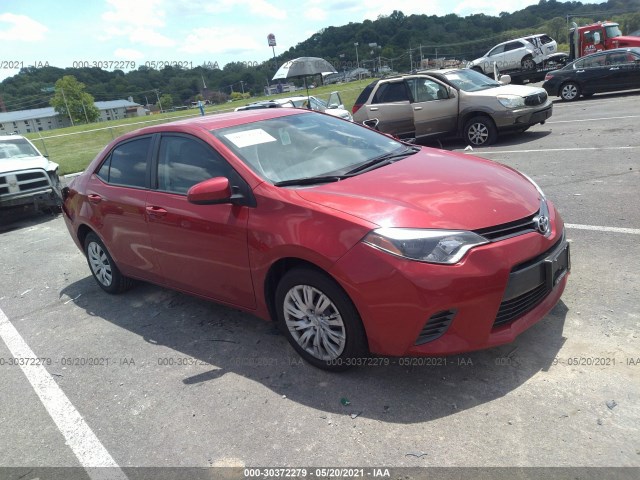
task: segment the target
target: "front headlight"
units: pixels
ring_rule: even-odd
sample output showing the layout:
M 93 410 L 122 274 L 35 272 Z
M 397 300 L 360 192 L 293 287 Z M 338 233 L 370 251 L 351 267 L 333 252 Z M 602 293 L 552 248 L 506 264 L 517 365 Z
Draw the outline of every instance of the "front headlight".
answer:
M 523 97 L 514 95 L 498 95 L 497 98 L 500 103 L 506 108 L 513 109 L 522 107 L 525 105 L 525 101 Z
M 470 249 L 476 246 L 489 243 L 487 239 L 470 231 L 456 230 L 433 230 L 398 228 L 379 228 L 369 233 L 362 241 L 367 244 L 392 254 L 409 259 L 424 262 L 450 265 L 459 262 Z

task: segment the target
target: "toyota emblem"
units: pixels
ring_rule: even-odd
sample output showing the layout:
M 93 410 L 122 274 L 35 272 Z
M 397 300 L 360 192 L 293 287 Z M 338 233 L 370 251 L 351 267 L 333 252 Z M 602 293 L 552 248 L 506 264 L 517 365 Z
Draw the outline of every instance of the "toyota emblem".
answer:
M 549 221 L 548 217 L 544 215 L 540 215 L 534 219 L 534 223 L 536 228 L 540 233 L 544 235 L 545 234 L 549 231 Z

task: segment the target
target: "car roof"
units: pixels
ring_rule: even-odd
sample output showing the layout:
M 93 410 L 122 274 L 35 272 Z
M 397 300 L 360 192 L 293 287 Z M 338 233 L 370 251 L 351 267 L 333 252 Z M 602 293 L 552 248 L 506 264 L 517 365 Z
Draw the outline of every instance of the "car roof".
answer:
M 174 131 L 187 130 L 191 128 L 196 128 L 204 130 L 213 130 L 250 123 L 267 119 L 283 117 L 291 115 L 310 114 L 314 113 L 311 111 L 300 109 L 272 108 L 265 108 L 261 109 L 254 109 L 235 112 L 222 113 L 203 116 L 199 116 L 178 121 L 143 128 L 125 135 L 125 137 L 168 131 Z
M 591 54 L 580 57 L 573 62 L 572 63 L 585 59 L 585 58 L 599 55 L 615 53 L 632 52 L 640 55 L 640 47 L 622 47 L 618 48 L 598 51 Z

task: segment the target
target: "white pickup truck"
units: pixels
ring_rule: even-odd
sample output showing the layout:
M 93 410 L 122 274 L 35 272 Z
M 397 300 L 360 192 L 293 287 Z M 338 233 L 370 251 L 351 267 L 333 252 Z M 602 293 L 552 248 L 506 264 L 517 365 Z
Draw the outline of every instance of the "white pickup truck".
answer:
M 61 187 L 58 172 L 58 165 L 42 155 L 29 140 L 19 135 L 0 136 L 0 210 L 16 207 L 25 207 L 32 206 L 41 211 L 57 211 L 61 204 Z

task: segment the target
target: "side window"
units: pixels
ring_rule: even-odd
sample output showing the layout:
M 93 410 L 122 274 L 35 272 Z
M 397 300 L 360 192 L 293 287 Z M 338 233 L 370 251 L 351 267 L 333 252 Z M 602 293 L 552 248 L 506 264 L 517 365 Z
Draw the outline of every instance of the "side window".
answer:
M 419 78 L 407 79 L 407 83 L 412 93 L 415 102 L 424 102 L 444 99 L 448 98 L 448 93 L 446 88 L 442 85 L 429 79 Z
M 542 35 L 540 38 L 540 40 L 543 45 L 553 42 L 553 39 L 550 37 L 546 35 Z
M 631 54 L 624 52 L 621 53 L 612 53 L 607 55 L 607 65 L 612 65 L 629 64 L 634 63 L 635 57 Z
M 157 178 L 158 189 L 174 193 L 185 194 L 191 186 L 208 179 L 221 176 L 229 178 L 233 171 L 229 164 L 214 150 L 209 146 L 198 140 L 184 136 L 172 135 L 163 135 L 160 142 Z
M 504 52 L 505 50 L 505 45 L 499 45 L 497 46 L 489 52 L 488 56 L 493 56 Z
M 605 59 L 606 59 L 605 55 L 597 55 L 585 59 L 584 62 L 583 66 L 586 68 L 590 68 L 601 67 L 605 65 Z
M 407 88 L 404 82 L 400 81 L 401 82 L 395 82 L 385 83 L 380 86 L 375 94 L 372 102 L 373 104 L 382 103 L 388 103 L 406 101 L 410 101 L 409 92 L 408 94 Z
M 97 176 L 108 183 L 132 187 L 142 188 L 146 188 L 147 162 L 148 154 L 151 141 L 151 136 L 129 141 L 116 146 L 97 172 Z
M 523 47 L 524 45 L 523 43 L 519 42 L 510 42 L 505 45 L 504 50 L 505 52 L 515 50 Z

